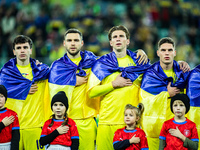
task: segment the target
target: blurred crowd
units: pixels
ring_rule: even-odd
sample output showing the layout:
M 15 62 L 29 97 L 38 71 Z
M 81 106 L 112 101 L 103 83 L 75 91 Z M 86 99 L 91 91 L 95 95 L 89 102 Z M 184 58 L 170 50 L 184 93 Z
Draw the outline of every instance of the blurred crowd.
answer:
M 158 40 L 163 37 L 168 36 L 172 37 L 176 42 L 176 47 L 177 53 L 176 60 L 183 60 L 188 62 L 192 68 L 200 63 L 200 0 L 0 0 L 0 67 L 11 58 L 13 57 L 12 46 L 12 42 L 16 35 L 23 34 L 29 36 L 33 41 L 34 45 L 32 58 L 36 58 L 40 61 L 49 65 L 55 60 L 63 56 L 65 50 L 63 47 L 63 36 L 66 30 L 70 28 L 77 28 L 83 33 L 84 41 L 84 48 L 93 52 L 97 55 L 100 56 L 111 51 L 111 49 L 107 35 L 110 28 L 116 25 L 123 25 L 127 27 L 131 34 L 131 42 L 129 46 L 129 49 L 134 51 L 138 49 L 143 49 L 147 54 L 152 63 L 158 60 L 156 53 Z

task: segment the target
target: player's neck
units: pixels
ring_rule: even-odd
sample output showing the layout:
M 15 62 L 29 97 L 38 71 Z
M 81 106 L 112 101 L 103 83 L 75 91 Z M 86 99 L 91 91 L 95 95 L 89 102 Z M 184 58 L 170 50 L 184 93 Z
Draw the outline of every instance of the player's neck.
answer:
M 169 70 L 173 68 L 173 63 L 167 64 L 163 64 L 165 63 L 160 62 L 160 65 L 163 70 Z
M 30 63 L 30 59 L 27 59 L 23 61 L 18 59 L 17 60 L 17 64 L 21 66 L 26 66 Z
M 186 117 L 184 116 L 175 116 L 174 119 L 176 122 L 182 122 L 186 121 Z
M 126 130 L 133 130 L 137 127 L 135 125 L 126 125 Z
M 120 51 L 113 49 L 113 50 L 115 53 L 117 58 L 122 58 L 126 56 L 127 54 L 126 49 L 121 51 Z
M 67 56 L 71 59 L 75 59 L 80 57 L 81 56 L 80 53 L 81 52 L 77 53 L 76 55 L 72 55 L 68 53 L 67 52 Z

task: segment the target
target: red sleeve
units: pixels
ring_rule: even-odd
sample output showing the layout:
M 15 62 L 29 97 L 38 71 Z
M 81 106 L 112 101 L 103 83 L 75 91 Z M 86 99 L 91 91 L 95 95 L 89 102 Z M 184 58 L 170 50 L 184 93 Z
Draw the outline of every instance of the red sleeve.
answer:
M 121 139 L 120 141 L 121 136 L 119 128 L 115 133 L 114 136 L 113 140 L 113 144 L 117 142 L 122 141 Z
M 73 120 L 69 118 L 71 120 L 70 123 L 71 121 L 70 125 L 71 125 L 70 129 L 71 135 L 71 139 L 79 139 L 79 135 L 78 130 L 76 124 Z
M 13 123 L 12 130 L 19 129 L 19 122 L 17 113 L 15 113 L 12 115 L 16 118 L 15 119 Z
M 166 128 L 166 122 L 164 122 L 162 126 L 162 128 L 160 134 L 159 139 L 166 140 L 167 131 Z
M 146 135 L 144 131 L 142 129 L 142 134 L 141 135 L 143 136 L 140 137 L 141 139 L 140 138 L 141 148 L 148 148 L 148 144 Z
M 192 141 L 196 141 L 200 138 L 198 136 L 196 124 L 194 122 L 194 127 L 192 129 L 192 135 L 191 139 Z
M 49 121 L 46 121 L 42 129 L 41 137 L 48 135 L 47 128 L 49 124 Z

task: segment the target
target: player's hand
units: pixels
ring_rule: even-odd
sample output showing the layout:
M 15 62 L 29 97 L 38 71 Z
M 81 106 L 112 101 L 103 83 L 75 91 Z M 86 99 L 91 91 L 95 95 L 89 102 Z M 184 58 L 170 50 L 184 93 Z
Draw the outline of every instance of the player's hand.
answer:
M 85 83 L 87 83 L 88 79 L 88 77 L 89 73 L 87 74 L 85 74 L 87 75 L 83 77 L 76 75 L 76 85 L 74 86 L 79 86 Z
M 187 72 L 189 72 L 190 71 L 190 67 L 188 63 L 184 61 L 178 61 L 180 68 L 184 73 Z
M 169 82 L 167 86 L 167 89 L 170 96 L 171 97 L 175 96 L 175 95 L 180 93 L 180 89 L 179 89 L 176 87 L 171 87 L 171 82 Z
M 142 65 L 147 64 L 148 60 L 148 56 L 146 54 L 143 50 L 139 49 L 138 51 L 137 49 L 137 60 L 140 56 L 140 58 L 138 62 L 140 64 L 144 64 Z
M 113 88 L 118 88 L 128 86 L 132 86 L 133 83 L 132 82 L 130 79 L 126 79 L 121 76 L 122 73 L 120 73 L 116 78 L 113 82 L 112 80 L 112 84 Z
M 29 94 L 34 94 L 38 89 L 38 87 L 36 83 L 34 83 L 33 85 L 32 83 L 30 90 L 29 89 Z
M 186 137 L 182 134 L 178 128 L 177 126 L 176 129 L 169 129 L 169 132 L 171 135 L 181 139 L 181 140 L 185 141 Z
M 69 128 L 69 126 L 64 126 L 62 125 L 58 127 L 57 130 L 59 133 L 60 134 L 64 134 L 68 132 Z
M 41 64 L 39 65 L 44 64 L 38 60 L 36 60 L 36 65 L 38 65 Z
M 5 117 L 2 121 L 4 125 L 4 126 L 8 126 L 12 123 L 14 122 L 15 118 L 14 116 L 8 116 L 10 117 Z
M 140 138 L 138 137 L 134 137 L 137 135 L 135 135 L 130 139 L 129 140 L 130 144 L 134 144 L 132 143 L 136 144 L 140 142 Z

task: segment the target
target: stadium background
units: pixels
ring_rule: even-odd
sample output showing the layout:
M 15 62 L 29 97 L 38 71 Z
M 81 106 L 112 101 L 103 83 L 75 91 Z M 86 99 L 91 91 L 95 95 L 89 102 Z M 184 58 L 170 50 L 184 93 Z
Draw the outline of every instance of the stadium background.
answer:
M 111 48 L 107 37 L 108 31 L 112 26 L 119 25 L 123 25 L 127 27 L 131 34 L 131 42 L 129 49 L 134 51 L 140 48 L 144 50 L 147 54 L 152 63 L 158 60 L 156 53 L 158 40 L 165 36 L 171 36 L 176 42 L 176 47 L 177 53 L 176 60 L 182 60 L 187 61 L 192 68 L 193 68 L 200 63 L 200 0 L 0 0 L 0 69 L 10 58 L 14 57 L 12 51 L 12 43 L 14 38 L 19 34 L 23 34 L 28 36 L 32 39 L 34 44 L 32 57 L 36 58 L 40 61 L 49 65 L 50 66 L 53 61 L 63 56 L 65 50 L 62 45 L 64 32 L 70 28 L 78 28 L 83 34 L 85 44 L 83 48 L 93 52 L 97 55 L 100 56 L 111 51 Z

